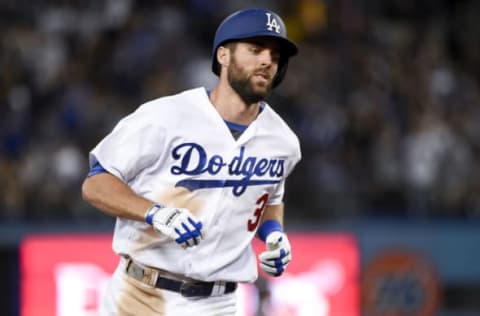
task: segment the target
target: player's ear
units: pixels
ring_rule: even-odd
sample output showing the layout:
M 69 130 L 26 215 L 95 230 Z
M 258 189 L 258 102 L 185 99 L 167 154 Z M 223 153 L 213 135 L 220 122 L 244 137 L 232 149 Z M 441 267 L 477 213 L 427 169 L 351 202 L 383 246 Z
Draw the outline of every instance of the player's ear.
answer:
M 225 67 L 229 65 L 230 61 L 230 57 L 231 51 L 228 47 L 224 46 L 219 46 L 217 50 L 217 60 L 221 67 Z

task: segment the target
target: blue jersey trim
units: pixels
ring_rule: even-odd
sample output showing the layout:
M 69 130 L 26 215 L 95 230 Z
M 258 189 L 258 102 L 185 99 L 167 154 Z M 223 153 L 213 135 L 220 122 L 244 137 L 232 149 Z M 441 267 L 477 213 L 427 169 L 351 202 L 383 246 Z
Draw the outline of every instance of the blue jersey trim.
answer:
M 230 130 L 232 130 L 240 132 L 244 132 L 248 127 L 248 125 L 245 125 L 232 122 L 225 120 L 224 120 Z M 264 110 L 265 106 L 266 105 L 262 102 L 261 101 L 259 109 L 259 113 L 260 113 Z
M 90 170 L 87 176 L 88 177 L 90 177 L 97 174 L 102 173 L 108 173 L 108 172 L 98 161 Z
M 227 125 L 229 129 L 241 132 L 245 131 L 248 127 L 248 125 L 239 124 L 224 120 Z

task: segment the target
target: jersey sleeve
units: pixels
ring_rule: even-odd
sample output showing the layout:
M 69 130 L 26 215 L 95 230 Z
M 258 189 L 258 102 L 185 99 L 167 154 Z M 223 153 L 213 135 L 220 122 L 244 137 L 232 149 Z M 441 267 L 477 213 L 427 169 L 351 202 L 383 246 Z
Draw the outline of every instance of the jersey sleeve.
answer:
M 276 205 L 282 203 L 284 194 L 285 180 L 284 178 L 280 183 L 276 185 L 275 189 L 271 195 L 267 203 L 269 205 Z
M 267 203 L 269 205 L 276 205 L 282 203 L 285 189 L 285 184 L 288 177 L 301 159 L 301 153 L 300 148 L 297 141 L 297 145 L 291 159 L 289 164 L 287 164 L 285 175 L 278 185 L 276 186 Z
M 142 170 L 157 161 L 163 151 L 165 134 L 164 129 L 160 125 L 155 123 L 154 116 L 145 109 L 139 108 L 139 109 L 121 120 L 115 127 L 112 132 L 105 137 L 89 154 L 90 169 L 98 163 L 106 170 L 119 178 L 124 182 L 128 182 L 132 179 Z

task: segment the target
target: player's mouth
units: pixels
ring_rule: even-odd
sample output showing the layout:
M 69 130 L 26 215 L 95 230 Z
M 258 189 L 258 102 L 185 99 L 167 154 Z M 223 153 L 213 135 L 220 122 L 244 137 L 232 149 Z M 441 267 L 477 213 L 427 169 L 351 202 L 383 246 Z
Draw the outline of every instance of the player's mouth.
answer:
M 254 73 L 254 77 L 258 80 L 262 82 L 268 83 L 269 82 L 271 77 L 266 73 L 260 72 L 256 72 L 258 73 Z

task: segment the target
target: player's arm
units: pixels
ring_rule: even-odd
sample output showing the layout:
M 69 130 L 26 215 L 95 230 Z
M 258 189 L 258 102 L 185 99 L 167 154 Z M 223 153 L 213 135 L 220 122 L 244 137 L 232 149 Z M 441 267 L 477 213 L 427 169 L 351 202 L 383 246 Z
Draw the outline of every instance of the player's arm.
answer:
M 259 238 L 266 243 L 266 250 L 259 255 L 260 263 L 261 268 L 270 275 L 277 276 L 281 275 L 285 270 L 291 260 L 291 247 L 286 234 L 283 230 L 284 203 L 276 205 L 269 205 L 265 208 L 261 223 L 257 233 Z
M 82 195 L 83 199 L 102 211 L 113 216 L 126 218 L 141 221 L 145 221 L 149 224 L 156 230 L 166 235 L 184 247 L 190 247 L 198 244 L 203 237 L 202 223 L 195 218 L 188 210 L 183 208 L 165 207 L 159 204 L 153 202 L 138 195 L 125 183 L 115 176 L 107 172 L 101 165 L 97 164 L 92 170 L 90 175 L 85 179 L 82 188 Z
M 284 205 L 282 202 L 281 204 L 275 205 L 267 205 L 265 208 L 260 225 L 269 220 L 273 220 L 277 221 L 283 228 L 284 209 Z
M 141 221 L 145 221 L 145 212 L 155 203 L 135 194 L 131 188 L 117 177 L 107 172 L 102 172 L 86 178 L 83 183 L 82 188 L 82 195 L 83 199 L 100 210 L 110 215 Z

